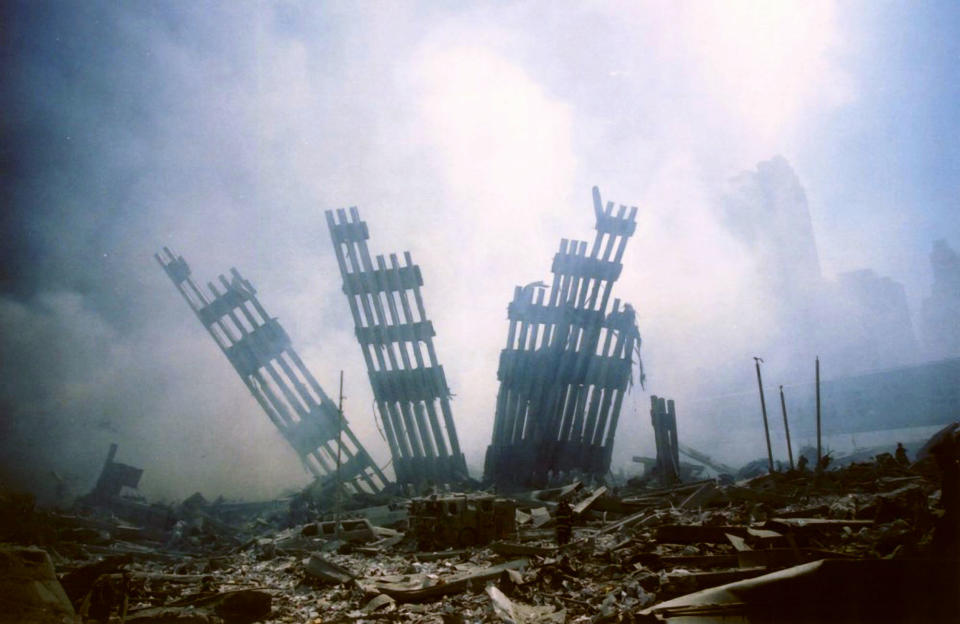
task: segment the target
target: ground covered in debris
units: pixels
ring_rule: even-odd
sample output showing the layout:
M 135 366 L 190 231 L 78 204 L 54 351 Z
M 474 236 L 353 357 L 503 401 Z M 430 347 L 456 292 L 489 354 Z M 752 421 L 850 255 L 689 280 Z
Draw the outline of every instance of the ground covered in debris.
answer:
M 957 578 L 957 498 L 955 442 L 948 458 L 935 452 L 908 466 L 887 455 L 831 470 L 773 473 L 721 486 L 715 479 L 683 483 L 670 488 L 626 487 L 611 489 L 574 484 L 562 489 L 517 494 L 516 530 L 489 544 L 420 552 L 400 498 L 390 506 L 355 511 L 353 524 L 309 520 L 283 506 L 231 508 L 195 497 L 168 511 L 173 526 L 161 530 L 130 524 L 104 509 L 89 508 L 58 512 L 36 509 L 28 496 L 3 492 L 2 566 L 5 571 L 0 587 L 0 622 L 167 622 L 487 622 L 756 621 L 947 621 L 960 614 Z M 572 541 L 559 548 L 554 535 L 559 496 L 570 499 L 575 514 Z

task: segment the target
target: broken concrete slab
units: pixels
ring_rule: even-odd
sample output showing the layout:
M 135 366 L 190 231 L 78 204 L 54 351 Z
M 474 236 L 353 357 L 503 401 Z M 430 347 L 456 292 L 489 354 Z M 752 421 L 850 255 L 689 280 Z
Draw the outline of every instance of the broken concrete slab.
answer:
M 497 565 L 478 568 L 440 579 L 430 579 L 423 575 L 411 575 L 406 582 L 385 582 L 375 578 L 366 578 L 360 583 L 368 586 L 374 591 L 389 595 L 400 603 L 433 601 L 445 596 L 463 592 L 472 586 L 478 589 L 487 581 L 498 578 L 506 569 L 521 569 L 528 566 L 529 562 L 525 557 Z
M 530 510 L 532 518 L 532 524 L 534 528 L 540 528 L 552 521 L 551 515 L 546 507 L 537 507 Z
M 689 624 L 711 624 L 723 622 L 740 622 L 747 624 L 774 622 L 790 624 L 821 622 L 867 623 L 872 622 L 952 622 L 960 620 L 960 602 L 957 598 L 958 569 L 955 562 L 888 560 L 819 560 L 761 576 L 704 590 L 660 603 L 640 612 L 641 616 L 654 617 L 661 621 Z
M 57 578 L 49 555 L 45 550 L 35 547 L 23 547 L 0 544 L 0 622 L 19 623 L 29 622 L 40 624 L 62 624 L 66 622 L 79 622 L 80 620 L 69 598 Z
M 370 522 L 367 518 L 335 520 L 316 523 L 316 535 L 325 539 L 339 539 L 347 542 L 360 543 L 376 540 L 378 536 Z
M 366 614 L 371 614 L 376 612 L 383 613 L 388 613 L 394 611 L 396 608 L 396 601 L 390 596 L 386 594 L 379 594 L 372 599 L 362 608 L 362 612 Z
M 532 606 L 512 601 L 494 585 L 490 583 L 485 590 L 490 599 L 494 612 L 501 620 L 510 624 L 547 624 L 551 623 L 562 624 L 566 621 L 566 610 L 558 610 L 554 607 L 549 605 Z
M 578 516 L 581 515 L 591 508 L 596 501 L 607 492 L 606 486 L 602 486 L 597 488 L 586 498 L 576 504 L 573 508 L 573 513 Z
M 330 561 L 318 553 L 314 553 L 305 564 L 305 571 L 308 576 L 313 579 L 321 582 L 338 584 L 348 582 L 354 579 L 354 575 L 348 570 Z

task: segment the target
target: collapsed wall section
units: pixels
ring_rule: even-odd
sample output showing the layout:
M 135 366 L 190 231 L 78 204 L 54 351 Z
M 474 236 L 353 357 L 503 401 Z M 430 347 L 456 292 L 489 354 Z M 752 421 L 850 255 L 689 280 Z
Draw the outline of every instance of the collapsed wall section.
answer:
M 423 281 L 419 266 L 413 264 L 410 253 L 405 251 L 402 264 L 396 255 L 371 257 L 366 242 L 369 237 L 367 223 L 361 220 L 357 208 L 350 208 L 349 220 L 345 210 L 326 211 L 326 217 L 343 283 L 343 287 L 355 324 L 355 331 L 367 368 L 376 404 L 391 451 L 397 479 L 399 483 L 447 483 L 467 478 L 465 459 L 460 448 L 450 404 L 450 391 L 433 342 L 435 334 L 433 324 L 427 318 L 421 291 Z
M 609 470 L 613 442 L 623 398 L 630 382 L 634 351 L 638 351 L 640 341 L 634 309 L 616 299 L 607 314 L 611 288 L 623 269 L 621 262 L 627 240 L 635 232 L 637 207 L 620 206 L 616 215 L 612 201 L 603 207 L 598 189 L 594 187 L 593 194 L 597 231 L 588 253 L 587 242 L 562 240 L 551 269 L 554 275 L 552 287 L 538 281 L 516 289 L 508 310 L 509 327 L 505 349 L 501 352 L 498 373 L 500 383 L 492 440 L 486 454 L 485 481 L 516 486 L 541 485 L 554 476 L 575 471 L 599 476 Z
M 191 271 L 182 256 L 175 256 L 166 246 L 156 258 L 204 327 L 208 331 L 264 411 L 294 449 L 307 469 L 327 486 L 335 486 L 338 476 L 348 492 L 380 492 L 389 482 L 348 426 L 335 404 L 322 389 L 294 349 L 288 336 L 276 318 L 271 318 L 257 298 L 255 288 L 234 269 L 230 270 L 230 279 L 220 274 L 220 288 L 212 282 L 208 283 L 209 295 L 203 293 L 191 277 Z M 342 445 L 338 450 L 338 438 L 342 428 Z

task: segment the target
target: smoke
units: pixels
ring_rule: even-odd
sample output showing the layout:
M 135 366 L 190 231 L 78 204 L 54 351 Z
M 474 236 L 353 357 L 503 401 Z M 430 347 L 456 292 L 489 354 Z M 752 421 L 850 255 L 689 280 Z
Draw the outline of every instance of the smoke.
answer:
M 614 294 L 638 308 L 650 392 L 679 398 L 682 434 L 704 441 L 719 423 L 683 421 L 683 398 L 752 379 L 751 356 L 769 344 L 781 361 L 804 357 L 785 347 L 804 336 L 783 337 L 776 307 L 758 286 L 763 260 L 725 221 L 724 199 L 737 190 L 731 178 L 778 153 L 787 157 L 805 189 L 828 280 L 839 272 L 873 265 L 890 274 L 884 251 L 900 235 L 892 219 L 830 200 L 844 196 L 820 163 L 838 156 L 836 171 L 850 171 L 854 187 L 878 195 L 874 178 L 851 167 L 861 150 L 837 155 L 823 130 L 877 98 L 865 60 L 871 49 L 856 24 L 865 7 L 820 2 L 791 7 L 761 3 L 600 3 L 559 9 L 549 3 L 459 6 L 326 3 L 123 4 L 90 2 L 72 6 L 12 2 L 5 10 L 2 188 L 7 205 L 2 263 L 3 472 L 10 479 L 42 489 L 48 469 L 70 476 L 79 492 L 93 482 L 110 440 L 120 443 L 118 460 L 145 468 L 142 488 L 151 496 L 177 498 L 192 493 L 260 498 L 306 483 L 309 478 L 151 257 L 164 244 L 184 255 L 201 284 L 234 265 L 253 283 L 327 393 L 334 395 L 340 369 L 346 372 L 346 415 L 361 440 L 382 465 L 389 455 L 372 419 L 371 396 L 323 218 L 323 210 L 356 205 L 369 225 L 373 253 L 409 251 L 423 270 L 427 311 L 438 331 L 437 348 L 455 396 L 453 409 L 468 462 L 477 474 L 492 428 L 498 354 L 506 338 L 506 306 L 514 286 L 549 277 L 550 262 L 560 238 L 588 238 L 593 228 L 590 187 L 598 183 L 605 200 L 640 206 L 639 223 Z M 648 448 L 647 395 L 635 386 L 623 409 L 615 465 Z M 925 293 L 927 239 L 917 235 L 902 275 L 913 301 Z M 840 249 L 864 218 L 879 235 L 852 255 Z M 898 207 L 925 212 L 915 219 L 957 228 L 946 205 Z M 890 27 L 874 14 L 870 27 Z

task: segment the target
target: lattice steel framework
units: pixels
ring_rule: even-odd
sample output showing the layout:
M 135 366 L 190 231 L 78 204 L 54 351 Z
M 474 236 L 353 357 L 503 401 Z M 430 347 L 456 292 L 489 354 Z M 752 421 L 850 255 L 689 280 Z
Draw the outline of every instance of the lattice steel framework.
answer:
M 209 297 L 203 293 L 191 277 L 191 271 L 182 256 L 176 256 L 165 246 L 163 253 L 154 255 L 180 293 L 227 358 L 261 407 L 294 449 L 307 469 L 327 486 L 333 486 L 337 477 L 339 409 L 323 390 L 292 346 L 290 339 L 276 318 L 270 317 L 256 296 L 256 289 L 233 268 L 230 272 L 231 278 L 219 275 L 222 291 L 212 282 L 208 283 Z M 380 492 L 389 482 L 342 418 L 342 460 L 339 467 L 339 476 L 347 492 Z
M 498 373 L 500 383 L 492 439 L 485 460 L 485 480 L 504 485 L 540 485 L 552 476 L 573 471 L 604 475 L 609 469 L 613 442 L 623 398 L 630 382 L 634 352 L 639 353 L 640 339 L 633 308 L 615 299 L 608 315 L 606 311 L 612 285 L 622 271 L 621 261 L 628 238 L 635 232 L 637 207 L 620 206 L 616 215 L 612 201 L 603 207 L 598 189 L 594 186 L 593 195 L 596 218 L 596 234 L 588 255 L 587 242 L 562 240 L 552 263 L 553 283 L 549 288 L 540 281 L 516 289 L 508 310 L 509 325 L 506 348 L 501 352 Z
M 345 210 L 327 211 L 326 217 L 343 282 L 343 287 L 355 324 L 355 330 L 366 364 L 376 403 L 391 451 L 397 479 L 400 483 L 420 483 L 429 480 L 439 483 L 447 483 L 467 477 L 465 460 L 460 448 L 449 401 L 450 392 L 433 343 L 434 327 L 427 318 L 420 289 L 423 283 L 419 266 L 413 264 L 410 253 L 404 252 L 404 263 L 400 263 L 396 254 L 389 254 L 389 266 L 383 254 L 375 257 L 375 267 L 366 243 L 369 236 L 366 222 L 361 221 L 356 208 L 350 208 L 349 221 Z

